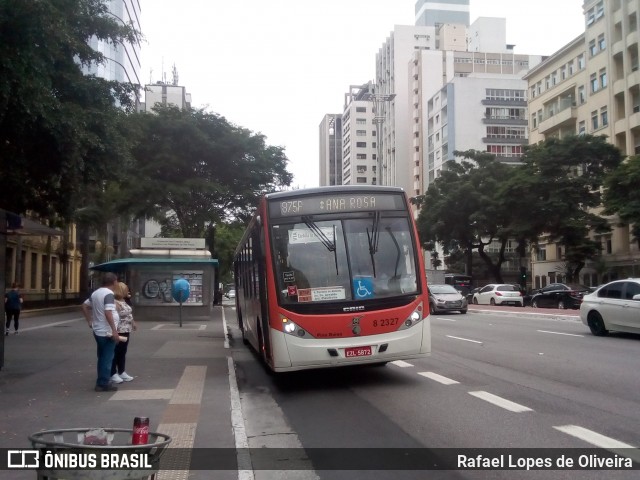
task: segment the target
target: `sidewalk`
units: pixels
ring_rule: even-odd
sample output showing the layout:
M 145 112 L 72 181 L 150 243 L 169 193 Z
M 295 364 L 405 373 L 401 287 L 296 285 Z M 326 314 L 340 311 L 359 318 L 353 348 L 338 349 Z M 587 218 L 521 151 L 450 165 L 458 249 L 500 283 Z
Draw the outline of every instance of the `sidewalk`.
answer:
M 57 311 L 21 317 L 19 335 L 5 336 L 5 362 L 0 374 L 0 397 L 3 403 L 0 418 L 0 448 L 31 448 L 28 436 L 37 431 L 97 427 L 131 429 L 134 416 L 150 417 L 150 430 L 172 436 L 172 447 L 210 447 L 233 448 L 235 444 L 231 419 L 229 358 L 232 352 L 226 347 L 222 308 L 217 305 L 209 322 L 190 322 L 183 316 L 183 324 L 162 322 L 138 322 L 138 331 L 132 334 L 127 356 L 126 372 L 135 377 L 133 381 L 120 384 L 117 392 L 94 392 L 96 373 L 96 344 L 78 307 L 75 311 L 61 313 Z M 200 471 L 188 472 L 171 471 L 160 473 L 156 478 L 210 478 L 212 472 Z M 2 471 L 2 479 L 35 479 L 35 471 Z M 216 471 L 216 479 L 238 479 L 237 471 Z

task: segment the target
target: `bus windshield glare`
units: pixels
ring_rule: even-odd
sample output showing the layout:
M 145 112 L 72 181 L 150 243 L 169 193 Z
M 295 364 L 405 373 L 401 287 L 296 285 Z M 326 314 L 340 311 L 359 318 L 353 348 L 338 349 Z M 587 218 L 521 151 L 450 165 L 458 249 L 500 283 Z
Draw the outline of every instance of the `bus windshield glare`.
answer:
M 358 301 L 418 293 L 416 270 L 417 266 L 409 222 L 406 216 L 386 216 L 377 213 L 371 218 L 346 218 L 315 221 L 310 217 L 302 217 L 302 223 L 279 223 L 271 227 L 276 278 L 281 304 L 315 302 Z

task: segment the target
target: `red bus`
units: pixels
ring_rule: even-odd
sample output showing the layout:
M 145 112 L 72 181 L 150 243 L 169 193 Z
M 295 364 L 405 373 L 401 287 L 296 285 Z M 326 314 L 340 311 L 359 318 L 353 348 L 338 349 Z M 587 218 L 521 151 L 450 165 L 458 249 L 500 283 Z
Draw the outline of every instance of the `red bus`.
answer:
M 430 353 L 431 344 L 426 277 L 415 225 L 407 197 L 402 189 L 395 187 L 371 186 L 333 186 L 274 193 L 263 197 L 235 252 L 234 265 L 237 316 L 244 343 L 251 345 L 271 369 L 277 372 L 360 364 L 383 364 L 390 361 L 423 357 Z

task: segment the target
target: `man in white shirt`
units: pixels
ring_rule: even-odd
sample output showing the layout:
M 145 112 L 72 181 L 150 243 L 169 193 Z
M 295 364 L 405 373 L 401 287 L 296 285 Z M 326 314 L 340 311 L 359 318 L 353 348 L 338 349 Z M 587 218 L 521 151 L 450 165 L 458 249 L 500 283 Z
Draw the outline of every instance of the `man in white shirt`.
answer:
M 111 370 L 115 347 L 119 340 L 117 328 L 118 321 L 113 290 L 117 284 L 117 275 L 109 272 L 104 275 L 101 288 L 97 289 L 82 305 L 82 310 L 89 327 L 92 328 L 97 347 L 97 378 L 95 391 L 100 392 L 117 391 L 117 387 L 110 384 Z

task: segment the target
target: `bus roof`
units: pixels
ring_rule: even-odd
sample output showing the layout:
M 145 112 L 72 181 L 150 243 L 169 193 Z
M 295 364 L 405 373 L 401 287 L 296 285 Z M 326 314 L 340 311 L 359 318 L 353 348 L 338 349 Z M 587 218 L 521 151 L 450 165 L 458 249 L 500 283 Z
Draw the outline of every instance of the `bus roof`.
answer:
M 374 192 L 379 193 L 383 192 L 396 193 L 404 193 L 404 189 L 399 187 L 387 186 L 365 185 L 337 185 L 335 186 L 331 186 L 317 187 L 285 191 L 271 193 L 264 195 L 268 200 L 294 197 L 302 195 L 308 195 L 332 193 L 342 193 L 350 191 L 365 192 Z

